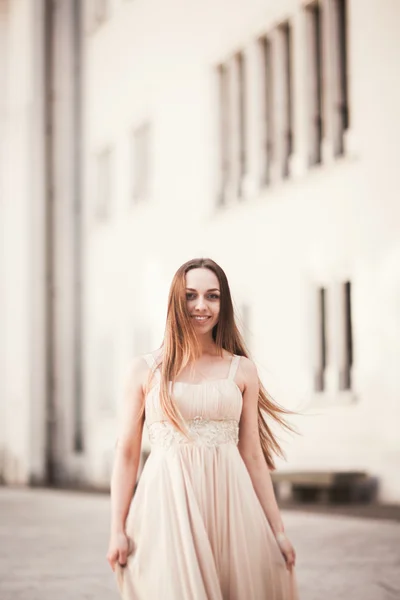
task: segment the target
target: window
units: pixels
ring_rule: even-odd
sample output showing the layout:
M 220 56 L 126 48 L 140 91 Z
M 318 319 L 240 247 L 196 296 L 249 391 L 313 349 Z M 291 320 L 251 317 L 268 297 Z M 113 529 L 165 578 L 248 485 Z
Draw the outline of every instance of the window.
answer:
M 111 196 L 111 186 L 112 152 L 110 148 L 106 148 L 97 155 L 97 161 L 96 170 L 97 168 L 96 197 L 97 202 L 96 211 L 96 217 L 100 220 L 105 220 L 110 216 Z
M 219 205 L 225 204 L 231 195 L 237 198 L 244 197 L 244 181 L 247 171 L 247 124 L 246 113 L 247 109 L 246 86 L 246 61 L 243 52 L 238 52 L 233 58 L 218 67 L 219 95 L 220 151 L 221 186 L 219 197 Z
M 346 0 L 331 0 L 332 4 L 332 38 L 331 43 L 334 60 L 333 63 L 333 124 L 334 146 L 334 156 L 341 156 L 344 152 L 344 133 L 349 127 L 348 79 L 348 54 L 347 31 L 347 7 Z
M 281 81 L 282 91 L 281 95 L 282 101 L 282 127 L 281 134 L 282 156 L 280 168 L 282 177 L 287 178 L 290 174 L 290 160 L 293 150 L 293 117 L 292 94 L 292 37 L 290 23 L 284 23 L 278 29 L 279 36 L 280 40 L 279 49 L 281 53 L 281 61 L 282 68 Z
M 316 326 L 313 351 L 314 357 L 313 367 L 314 373 L 313 387 L 315 392 L 330 392 L 334 394 L 352 390 L 352 372 L 354 359 L 353 346 L 352 301 L 352 287 L 350 281 L 336 283 L 332 281 L 329 287 L 319 287 L 316 291 L 314 307 L 316 318 L 315 322 Z M 328 289 L 329 291 L 329 303 L 328 300 Z
M 237 196 L 240 197 L 243 195 L 243 181 L 246 174 L 247 167 L 246 136 L 246 82 L 245 59 L 243 53 L 239 52 L 235 57 L 235 67 L 237 78 L 237 105 L 238 127 L 238 154 L 237 158 L 238 162 L 238 181 Z
M 345 282 L 342 286 L 342 295 L 341 299 L 342 303 L 342 321 L 341 326 L 342 336 L 341 359 L 341 363 L 339 373 L 339 390 L 350 390 L 352 386 L 351 373 L 353 362 L 353 339 L 352 326 L 351 303 L 351 282 Z
M 150 195 L 151 169 L 151 125 L 147 122 L 142 124 L 134 130 L 132 144 L 132 170 L 133 184 L 132 195 L 134 203 L 148 199 Z
M 308 70 L 308 86 L 309 92 L 308 96 L 309 118 L 309 149 L 308 160 L 309 166 L 315 165 L 321 163 L 322 157 L 322 139 L 323 131 L 322 112 L 323 60 L 322 37 L 322 11 L 318 1 L 306 7 L 307 42 L 308 46 L 307 58 Z
M 326 310 L 327 296 L 325 288 L 319 288 L 317 291 L 317 337 L 316 341 L 317 347 L 317 352 L 314 379 L 314 390 L 319 392 L 324 391 L 326 386 L 325 377 L 325 373 L 327 365 L 327 317 Z
M 262 167 L 261 184 L 266 185 L 270 184 L 271 172 L 271 165 L 273 158 L 273 141 L 274 137 L 273 128 L 273 94 L 272 45 L 269 37 L 263 37 L 260 41 L 260 45 L 262 72 L 262 114 L 263 118 L 262 127 L 263 134 L 262 156 Z
M 220 152 L 220 160 L 221 178 L 219 200 L 219 204 L 222 205 L 226 202 L 226 196 L 229 183 L 231 170 L 230 151 L 230 122 L 229 115 L 230 111 L 229 74 L 228 66 L 222 63 L 218 68 L 219 102 L 219 112 L 220 138 L 219 142 Z

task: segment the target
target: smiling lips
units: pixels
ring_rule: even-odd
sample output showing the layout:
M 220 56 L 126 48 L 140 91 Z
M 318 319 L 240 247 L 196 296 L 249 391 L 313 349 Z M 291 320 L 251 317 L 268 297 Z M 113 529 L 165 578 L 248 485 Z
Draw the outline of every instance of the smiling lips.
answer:
M 192 318 L 198 322 L 203 322 L 207 321 L 207 320 L 212 317 L 206 316 L 199 316 L 193 315 Z

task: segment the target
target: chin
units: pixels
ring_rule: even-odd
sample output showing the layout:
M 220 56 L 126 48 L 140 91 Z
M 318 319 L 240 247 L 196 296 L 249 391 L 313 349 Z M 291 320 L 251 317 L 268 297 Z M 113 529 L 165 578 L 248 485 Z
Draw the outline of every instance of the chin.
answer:
M 210 323 L 212 324 L 207 323 L 207 326 L 198 325 L 197 323 L 196 328 L 199 332 L 203 333 L 207 333 L 211 331 L 215 327 L 216 323 Z

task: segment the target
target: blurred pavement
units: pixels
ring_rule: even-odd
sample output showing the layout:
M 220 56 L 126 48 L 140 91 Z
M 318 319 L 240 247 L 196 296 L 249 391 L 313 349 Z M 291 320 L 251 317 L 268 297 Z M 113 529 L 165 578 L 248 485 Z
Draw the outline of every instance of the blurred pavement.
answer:
M 109 520 L 109 498 L 103 495 L 47 490 L 33 490 L 0 488 L 0 600 L 118 600 L 114 580 L 105 558 L 108 540 Z M 338 515 L 322 515 L 295 511 L 283 513 L 287 530 L 295 544 L 298 556 L 297 570 L 301 596 L 299 600 L 394 600 L 400 598 L 400 523 L 382 520 L 360 519 Z

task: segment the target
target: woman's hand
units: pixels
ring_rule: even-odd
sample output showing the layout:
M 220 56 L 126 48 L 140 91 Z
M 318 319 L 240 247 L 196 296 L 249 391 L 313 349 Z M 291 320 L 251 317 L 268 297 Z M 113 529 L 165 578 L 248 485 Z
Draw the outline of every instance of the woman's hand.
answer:
M 132 552 L 133 546 L 132 542 L 123 531 L 116 534 L 112 534 L 107 555 L 107 559 L 113 571 L 116 569 L 117 563 L 122 567 L 126 565 L 128 555 Z
M 290 571 L 295 564 L 296 554 L 294 548 L 290 541 L 284 533 L 277 533 L 276 536 L 277 543 L 286 562 L 286 566 Z

